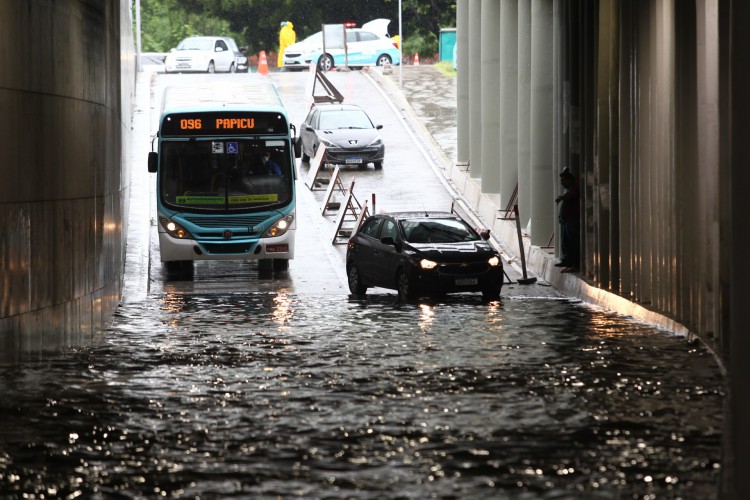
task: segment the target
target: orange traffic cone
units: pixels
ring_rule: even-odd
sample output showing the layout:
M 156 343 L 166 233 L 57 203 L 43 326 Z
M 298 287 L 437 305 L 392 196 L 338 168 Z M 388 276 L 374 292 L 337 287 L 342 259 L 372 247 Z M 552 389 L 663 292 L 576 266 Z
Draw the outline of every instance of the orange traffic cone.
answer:
M 413 65 L 417 66 L 420 65 L 419 58 L 419 54 L 417 53 L 415 53 L 413 64 Z
M 263 75 L 268 75 L 269 72 L 267 59 L 265 51 L 261 51 L 260 53 L 258 67 L 258 73 L 262 74 Z

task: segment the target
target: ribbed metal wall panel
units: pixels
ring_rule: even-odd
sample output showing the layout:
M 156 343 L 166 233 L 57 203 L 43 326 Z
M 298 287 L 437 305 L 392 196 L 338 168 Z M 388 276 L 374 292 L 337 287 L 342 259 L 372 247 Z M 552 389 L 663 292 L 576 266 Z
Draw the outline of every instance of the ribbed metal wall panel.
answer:
M 0 127 L 0 175 L 4 179 L 0 186 L 0 357 L 9 361 L 38 357 L 41 353 L 87 342 L 105 327 L 120 298 L 124 254 L 123 221 L 128 208 L 127 183 L 129 168 L 123 152 L 129 150 L 129 133 L 135 77 L 134 45 L 130 21 L 130 2 L 125 0 L 71 0 L 56 2 L 31 0 L 0 3 L 0 60 L 7 71 L 0 72 L 0 107 L 3 117 Z

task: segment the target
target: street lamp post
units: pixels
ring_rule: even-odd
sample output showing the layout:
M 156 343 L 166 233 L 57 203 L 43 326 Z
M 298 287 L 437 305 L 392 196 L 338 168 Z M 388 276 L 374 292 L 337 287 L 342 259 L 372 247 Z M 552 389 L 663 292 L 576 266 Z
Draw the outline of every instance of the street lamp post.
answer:
M 403 46 L 402 23 L 402 0 L 399 0 L 399 56 L 400 60 L 399 69 L 399 86 L 402 90 L 403 86 Z

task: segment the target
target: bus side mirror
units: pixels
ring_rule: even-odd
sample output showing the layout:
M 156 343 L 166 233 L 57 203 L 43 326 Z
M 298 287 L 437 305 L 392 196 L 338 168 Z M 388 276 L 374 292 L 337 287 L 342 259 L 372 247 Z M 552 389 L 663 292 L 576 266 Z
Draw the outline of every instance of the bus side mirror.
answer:
M 158 153 L 156 152 L 149 152 L 148 161 L 148 172 L 151 173 L 155 173 L 157 172 L 158 160 Z

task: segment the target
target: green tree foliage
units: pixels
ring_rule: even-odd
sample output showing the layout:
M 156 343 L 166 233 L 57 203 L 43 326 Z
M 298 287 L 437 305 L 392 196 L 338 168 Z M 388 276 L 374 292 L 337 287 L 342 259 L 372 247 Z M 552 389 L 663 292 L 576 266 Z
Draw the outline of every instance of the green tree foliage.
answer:
M 251 54 L 264 50 L 272 52 L 278 49 L 278 34 L 281 21 L 292 21 L 299 41 L 320 30 L 322 24 L 334 24 L 353 22 L 360 26 L 371 19 L 386 18 L 392 20 L 388 30 L 392 36 L 398 34 L 399 0 L 376 0 L 372 1 L 354 0 L 256 0 L 141 0 L 142 34 L 143 51 L 167 51 L 178 43 L 183 37 L 195 34 L 220 34 L 233 36 L 239 45 L 246 47 Z M 426 57 L 438 51 L 438 31 L 443 27 L 455 27 L 455 0 L 402 0 L 402 25 L 404 53 L 420 52 Z

